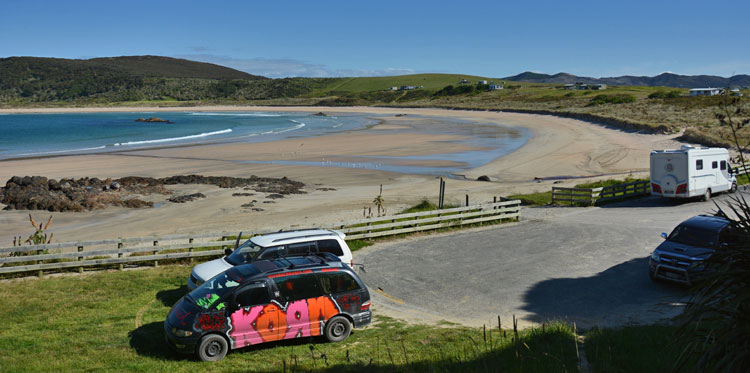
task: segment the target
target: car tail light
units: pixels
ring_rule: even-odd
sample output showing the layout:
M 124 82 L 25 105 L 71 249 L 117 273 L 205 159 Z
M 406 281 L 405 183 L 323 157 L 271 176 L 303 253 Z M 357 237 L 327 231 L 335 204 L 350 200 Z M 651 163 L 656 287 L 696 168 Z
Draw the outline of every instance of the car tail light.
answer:
M 369 310 L 371 303 L 369 300 L 361 305 L 361 311 Z
M 683 194 L 687 192 L 687 184 L 681 184 L 677 186 L 675 194 Z
M 354 259 L 350 260 L 350 267 L 353 268 L 353 260 Z
M 651 184 L 652 188 L 652 191 L 655 193 L 660 193 L 662 192 L 660 186 L 657 184 L 653 183 Z

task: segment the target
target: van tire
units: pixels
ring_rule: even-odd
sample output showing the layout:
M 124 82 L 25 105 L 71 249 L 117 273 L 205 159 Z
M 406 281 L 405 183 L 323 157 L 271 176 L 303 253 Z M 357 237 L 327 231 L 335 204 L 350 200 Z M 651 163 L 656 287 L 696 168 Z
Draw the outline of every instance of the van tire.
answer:
M 737 190 L 737 183 L 735 182 L 733 182 L 730 188 L 729 192 L 731 193 L 735 193 Z
M 707 188 L 703 196 L 703 201 L 709 201 L 711 198 L 711 189 L 709 189 Z
M 325 329 L 325 335 L 326 339 L 330 342 L 339 342 L 344 340 L 350 335 L 352 327 L 348 319 L 342 316 L 336 316 L 328 320 L 326 324 Z
M 198 357 L 203 361 L 217 361 L 222 359 L 227 354 L 229 346 L 226 339 L 219 335 L 215 334 L 210 334 L 201 338 L 197 350 Z

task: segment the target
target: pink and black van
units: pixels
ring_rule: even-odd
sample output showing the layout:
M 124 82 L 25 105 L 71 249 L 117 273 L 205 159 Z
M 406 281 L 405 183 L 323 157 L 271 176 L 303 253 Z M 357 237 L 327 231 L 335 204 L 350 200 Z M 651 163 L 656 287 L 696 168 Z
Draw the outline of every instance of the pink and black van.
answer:
M 296 338 L 321 336 L 332 342 L 344 341 L 352 330 L 371 323 L 370 296 L 364 284 L 351 268 L 343 263 L 334 255 L 324 253 L 313 256 L 280 258 L 273 260 L 262 260 L 234 267 L 212 278 L 182 298 L 174 305 L 164 323 L 166 340 L 172 349 L 186 353 L 195 353 L 203 361 L 216 361 L 222 359 L 229 350 L 262 343 Z

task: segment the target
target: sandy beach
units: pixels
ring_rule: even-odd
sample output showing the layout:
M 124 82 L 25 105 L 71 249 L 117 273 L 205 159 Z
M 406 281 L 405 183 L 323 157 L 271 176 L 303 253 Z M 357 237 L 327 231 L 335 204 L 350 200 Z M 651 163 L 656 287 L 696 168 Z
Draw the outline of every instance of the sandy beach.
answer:
M 471 146 L 456 142 L 463 136 L 449 133 L 424 133 L 417 129 L 430 125 L 431 117 L 456 120 L 456 126 L 482 126 L 484 131 L 491 124 L 524 128 L 531 132 L 531 138 L 522 148 L 482 166 L 465 171 L 463 177 L 447 179 L 446 203 L 462 204 L 467 193 L 471 203 L 491 201 L 494 196 L 549 190 L 557 178 L 564 186 L 583 182 L 570 177 L 618 177 L 647 175 L 650 150 L 680 147 L 674 135 L 652 135 L 628 132 L 582 121 L 548 116 L 496 112 L 362 107 L 209 107 L 20 109 L 2 109 L 0 113 L 123 112 L 211 111 L 322 112 L 331 115 L 352 113 L 380 115 L 381 123 L 366 129 L 315 137 L 297 138 L 253 144 L 235 143 L 211 144 L 110 153 L 0 161 L 0 181 L 4 184 L 11 176 L 38 175 L 56 179 L 78 177 L 114 178 L 132 175 L 158 177 L 189 174 L 243 177 L 285 177 L 305 183 L 307 193 L 269 201 L 261 194 L 250 197 L 231 196 L 238 190 L 204 185 L 185 185 L 173 188 L 176 194 L 203 192 L 207 198 L 183 204 L 161 203 L 167 197 L 159 195 L 149 196 L 159 207 L 142 209 L 110 208 L 83 213 L 30 211 L 39 220 L 54 215 L 52 227 L 56 242 L 78 240 L 208 231 L 246 231 L 330 225 L 363 217 L 363 208 L 371 207 L 382 183 L 386 212 L 393 213 L 426 199 L 437 201 L 438 183 L 436 176 L 356 168 L 356 162 L 364 157 L 426 156 L 472 150 Z M 29 235 L 28 211 L 0 211 L 0 246 L 11 245 L 13 236 Z M 421 160 L 417 157 L 393 161 L 425 167 L 451 165 L 451 160 Z M 255 198 L 264 211 L 254 211 L 240 206 Z M 491 182 L 474 181 L 481 175 L 490 176 Z

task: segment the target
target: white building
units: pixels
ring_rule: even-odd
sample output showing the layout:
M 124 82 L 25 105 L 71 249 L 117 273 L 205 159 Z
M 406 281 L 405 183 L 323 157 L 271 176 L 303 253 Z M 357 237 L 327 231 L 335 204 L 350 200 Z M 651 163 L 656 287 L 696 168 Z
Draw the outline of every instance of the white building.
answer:
M 712 96 L 722 94 L 724 90 L 719 88 L 694 88 L 689 90 L 689 95 L 692 96 Z
M 502 85 L 491 84 L 490 86 L 489 84 L 489 90 L 492 91 L 496 90 L 500 90 L 504 89 L 504 86 Z

